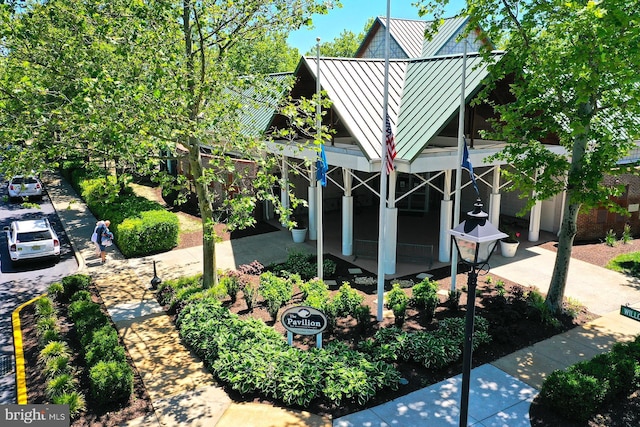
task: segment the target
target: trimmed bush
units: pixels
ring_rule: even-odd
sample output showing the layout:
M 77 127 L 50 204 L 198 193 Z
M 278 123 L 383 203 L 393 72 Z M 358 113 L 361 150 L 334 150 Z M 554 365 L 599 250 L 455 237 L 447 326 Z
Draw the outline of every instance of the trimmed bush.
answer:
M 126 356 L 124 347 L 120 345 L 119 337 L 117 331 L 110 325 L 106 325 L 96 330 L 92 333 L 92 339 L 85 348 L 85 359 L 88 366 L 93 366 L 101 361 L 109 361 L 126 362 Z
M 81 195 L 95 216 L 99 218 L 109 218 L 112 224 L 110 228 L 114 234 L 115 242 L 125 257 L 142 256 L 170 250 L 178 245 L 179 226 L 177 216 L 173 213 L 169 212 L 159 203 L 135 195 L 129 186 L 121 189 L 121 184 L 117 182 L 114 176 L 80 179 L 79 185 Z
M 61 282 L 63 289 L 62 293 L 59 295 L 62 299 L 63 302 L 69 301 L 72 295 L 79 291 L 87 290 L 91 282 L 91 277 L 87 275 L 83 274 L 75 274 L 64 277 Z
M 123 402 L 128 400 L 133 390 L 133 373 L 129 365 L 123 362 L 109 361 L 100 361 L 89 370 L 89 383 L 91 396 L 95 399 L 98 405 L 107 405 L 112 403 Z
M 159 210 L 139 212 L 139 216 L 127 218 L 117 226 L 117 234 L 115 233 L 115 241 L 124 256 L 129 257 L 141 256 L 161 252 L 165 252 L 170 250 L 178 245 L 179 225 L 178 219 L 176 215 L 163 209 Z
M 570 419 L 580 421 L 585 421 L 591 418 L 598 411 L 602 404 L 632 390 L 640 385 L 640 335 L 632 343 L 616 343 L 610 352 L 598 355 L 588 361 L 580 362 L 565 369 L 555 371 L 544 381 L 540 394 L 542 401 L 557 412 Z

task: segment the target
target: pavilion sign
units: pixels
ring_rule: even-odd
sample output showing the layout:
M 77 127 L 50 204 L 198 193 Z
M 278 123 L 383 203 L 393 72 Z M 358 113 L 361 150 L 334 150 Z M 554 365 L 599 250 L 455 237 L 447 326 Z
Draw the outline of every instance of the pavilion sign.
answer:
M 316 309 L 306 306 L 295 306 L 284 311 L 281 317 L 281 321 L 285 329 L 293 334 L 304 335 L 317 335 L 326 329 L 327 325 L 327 318 L 323 313 Z
M 640 321 L 640 310 L 632 308 L 628 306 L 621 306 L 621 309 L 620 314 L 626 317 L 628 317 L 635 320 Z

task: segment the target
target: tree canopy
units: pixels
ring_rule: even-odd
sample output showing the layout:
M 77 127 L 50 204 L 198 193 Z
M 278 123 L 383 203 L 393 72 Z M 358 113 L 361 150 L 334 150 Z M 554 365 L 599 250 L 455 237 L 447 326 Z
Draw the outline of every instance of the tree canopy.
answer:
M 54 0 L 43 2 L 33 0 L 0 4 L 3 56 L 0 60 L 2 71 L 0 79 L 0 140 L 6 157 L 1 166 L 8 172 L 49 167 L 64 158 L 101 159 L 117 171 L 157 172 L 158 160 L 180 147 L 188 164 L 203 221 L 204 282 L 207 286 L 215 282 L 214 204 L 225 210 L 232 225 L 243 227 L 252 223 L 251 211 L 257 200 L 266 197 L 278 202 L 270 192 L 276 178 L 272 175 L 273 159 L 263 154 L 264 135 L 245 132 L 241 121 L 243 109 L 261 102 L 274 102 L 286 82 L 262 78 L 265 74 L 291 67 L 293 51 L 284 44 L 283 35 L 311 22 L 312 14 L 325 13 L 340 1 L 300 0 L 206 0 L 202 1 Z M 236 167 L 240 158 L 252 167 Z M 235 197 L 224 197 L 231 189 Z
M 501 119 L 494 122 L 495 132 L 491 137 L 509 142 L 498 156 L 514 167 L 504 171 L 515 187 L 528 197 L 528 206 L 562 192 L 567 195 L 559 238 L 558 254 L 546 303 L 554 313 L 561 309 L 572 246 L 577 228 L 577 215 L 580 210 L 601 206 L 617 209 L 609 197 L 620 193 L 623 188 L 603 185 L 604 174 L 636 173 L 634 165 L 622 165 L 617 162 L 628 154 L 640 136 L 640 81 L 637 71 L 640 66 L 640 18 L 637 2 L 633 0 L 608 0 L 604 2 L 589 0 L 567 1 L 548 0 L 534 1 L 469 0 L 464 11 L 470 18 L 469 30 L 480 28 L 488 39 L 507 50 L 502 59 L 491 67 L 492 82 L 507 78 L 513 81 L 509 87 L 516 100 L 506 105 L 494 105 Z M 420 1 L 421 13 L 433 13 L 437 20 L 443 16 L 445 1 Z M 565 154 L 557 154 L 547 149 L 543 143 L 553 141 L 565 148 Z M 484 54 L 492 47 L 487 45 Z

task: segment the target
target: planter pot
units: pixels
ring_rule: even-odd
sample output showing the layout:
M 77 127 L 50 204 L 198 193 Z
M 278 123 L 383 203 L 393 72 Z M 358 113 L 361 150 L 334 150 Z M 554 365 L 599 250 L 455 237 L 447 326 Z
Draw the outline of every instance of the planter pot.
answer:
M 294 243 L 302 243 L 305 241 L 307 232 L 307 228 L 303 228 L 305 229 L 293 229 L 291 230 Z
M 506 242 L 501 240 L 500 245 L 501 255 L 504 257 L 510 258 L 515 256 L 518 246 L 519 246 L 519 242 Z

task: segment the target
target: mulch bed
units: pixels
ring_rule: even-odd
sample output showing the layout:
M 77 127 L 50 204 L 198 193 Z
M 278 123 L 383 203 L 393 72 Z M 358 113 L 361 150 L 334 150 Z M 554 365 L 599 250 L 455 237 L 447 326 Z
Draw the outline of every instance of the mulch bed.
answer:
M 594 317 L 586 310 L 581 310 L 576 318 L 562 317 L 559 329 L 543 325 L 538 317 L 524 306 L 506 302 L 514 300 L 513 296 L 526 290 L 517 284 L 491 274 L 492 282 L 487 284 L 486 277 L 479 278 L 476 302 L 476 314 L 487 318 L 491 324 L 492 343 L 476 350 L 473 355 L 473 365 L 478 366 L 585 323 Z M 388 401 L 460 373 L 462 368 L 462 360 L 442 370 L 430 370 L 413 363 L 398 363 L 397 367 L 408 382 L 397 391 L 387 390 L 363 406 L 348 402 L 340 407 L 333 407 L 318 403 L 304 409 L 314 413 L 338 417 Z M 532 404 L 531 415 L 531 426 L 612 427 L 640 425 L 640 398 L 636 392 L 627 399 L 621 399 L 603 410 L 591 420 L 582 424 L 572 424 L 557 414 L 550 412 L 536 399 Z M 75 426 L 113 426 L 142 415 L 151 410 L 151 403 L 140 378 L 136 373 L 132 400 L 121 407 L 96 409 L 88 402 L 88 411 L 71 425 Z M 38 369 L 35 337 L 33 307 L 26 307 L 21 313 L 23 328 L 29 397 L 30 404 L 44 402 L 44 380 Z M 352 318 L 341 320 L 332 334 L 325 334 L 325 340 L 341 340 L 356 345 L 359 341 L 371 336 L 380 328 L 394 325 L 393 317 L 378 323 L 373 312 L 369 326 L 365 328 L 357 326 Z M 435 319 L 427 323 L 417 311 L 410 309 L 402 328 L 406 330 L 434 329 L 437 325 L 437 321 L 452 316 L 464 316 L 467 292 L 463 292 L 457 310 L 448 306 L 446 296 L 442 295 Z M 616 254 L 640 249 L 640 241 L 631 245 L 619 245 L 612 249 L 601 243 L 575 246 L 572 256 L 597 265 L 602 265 Z M 348 269 L 354 266 L 338 257 L 325 254 L 325 259 L 333 259 L 338 267 L 333 278 L 339 284 L 346 280 L 365 297 L 364 303 L 374 307 L 377 298 L 376 285 L 356 285 Z M 280 323 L 274 323 L 261 301 L 249 312 L 240 294 L 235 304 L 225 301 L 231 311 L 241 316 L 260 318 L 280 332 L 285 333 Z M 444 293 L 449 291 L 451 283 L 449 267 L 430 272 Z M 196 232 L 181 236 L 180 248 L 196 246 L 202 244 L 202 232 Z M 232 399 L 239 402 L 247 401 L 266 402 L 262 397 L 253 395 L 242 396 L 227 386 L 227 391 Z M 216 231 L 224 240 L 236 238 L 221 225 Z M 506 291 L 506 299 L 497 294 L 495 283 L 503 281 Z M 306 341 L 296 341 L 296 345 L 304 348 L 315 344 L 311 339 Z M 463 273 L 457 276 L 457 284 L 467 283 L 467 275 Z M 375 277 L 375 273 L 365 272 L 357 276 Z M 555 251 L 553 242 L 541 245 Z M 299 303 L 301 298 L 299 293 L 291 303 Z M 76 357 L 77 366 L 82 366 L 83 359 Z M 274 231 L 259 225 L 261 232 Z M 73 332 L 71 325 L 65 322 L 71 336 Z M 81 383 L 86 387 L 86 379 L 81 379 Z M 391 289 L 388 282 L 384 290 Z M 330 291 L 337 292 L 339 285 Z M 64 310 L 59 310 L 60 318 Z
M 140 376 L 127 351 L 127 359 L 134 372 L 133 392 L 129 401 L 116 405 L 101 407 L 90 401 L 88 374 L 85 361 L 81 354 L 80 345 L 76 337 L 76 333 L 73 325 L 66 315 L 66 307 L 54 301 L 57 312 L 58 324 L 61 330 L 61 334 L 72 350 L 70 365 L 76 367 L 78 373 L 76 377 L 79 381 L 78 391 L 85 395 L 87 409 L 71 422 L 71 427 L 89 426 L 94 427 L 106 427 L 117 426 L 127 421 L 140 417 L 153 410 L 151 401 Z M 22 329 L 28 404 L 35 404 L 49 403 L 46 393 L 46 378 L 40 368 L 38 361 L 39 348 L 35 326 L 36 321 L 35 310 L 35 305 L 31 304 L 25 307 L 20 313 L 20 318 Z M 89 290 L 93 295 L 93 301 L 102 304 L 95 287 L 91 286 Z

